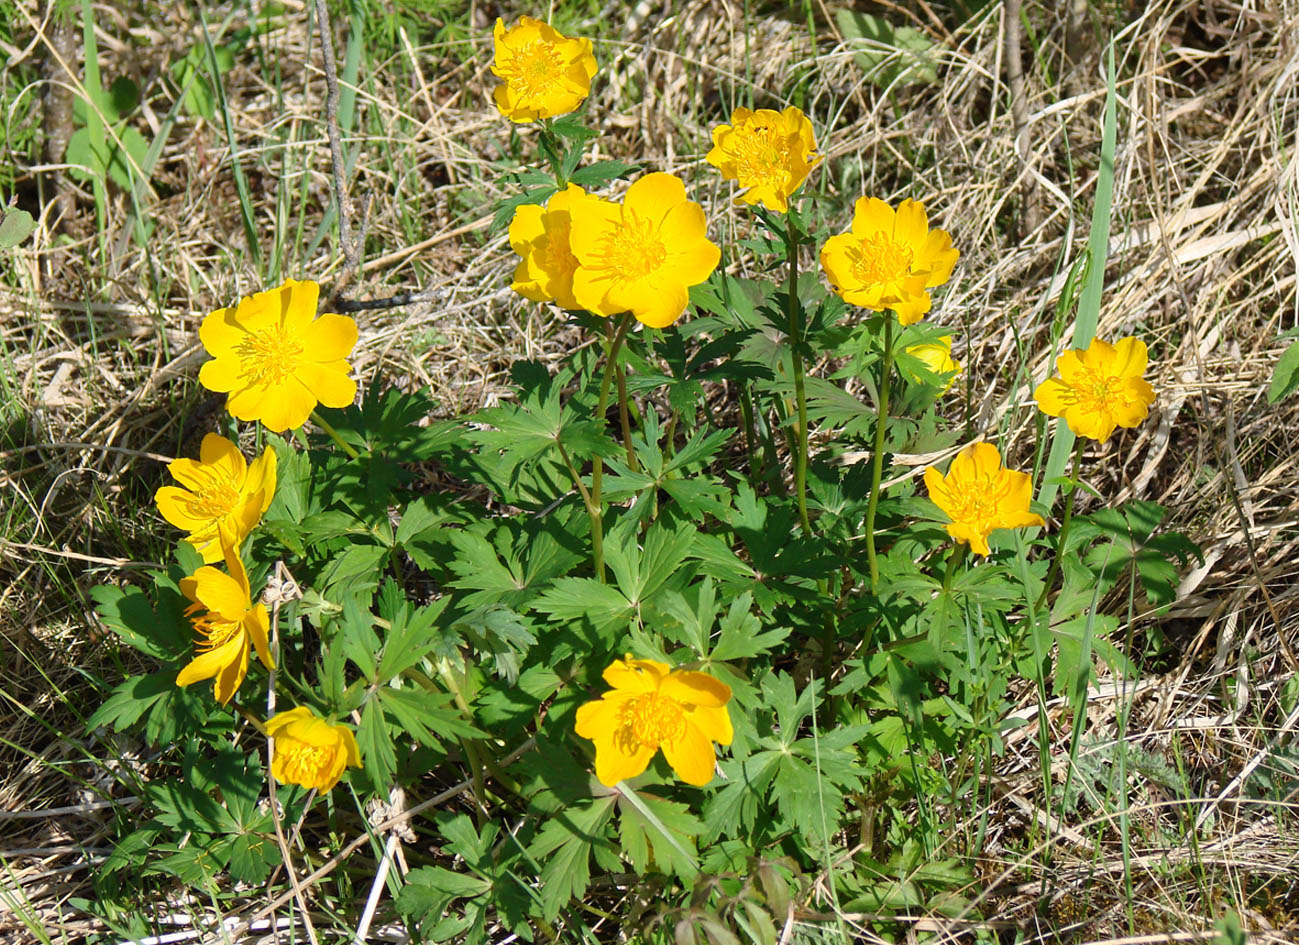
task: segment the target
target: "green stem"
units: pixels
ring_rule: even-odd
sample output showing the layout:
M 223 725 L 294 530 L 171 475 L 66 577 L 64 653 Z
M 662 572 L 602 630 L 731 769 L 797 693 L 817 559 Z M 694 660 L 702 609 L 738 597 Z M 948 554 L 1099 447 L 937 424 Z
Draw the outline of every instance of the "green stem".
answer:
M 871 489 L 865 521 L 867 555 L 872 595 L 877 594 L 879 581 L 877 556 L 875 545 L 875 519 L 878 506 L 888 412 L 893 355 L 893 317 L 886 314 L 885 321 L 883 365 L 879 397 L 879 409 L 877 417 L 872 465 Z
M 543 119 L 540 124 L 540 131 L 539 144 L 543 155 L 552 168 L 558 189 L 562 191 L 567 188 L 568 182 L 563 172 L 563 162 L 560 150 L 560 141 L 550 128 L 549 120 Z
M 640 472 L 640 467 L 631 436 L 631 426 L 625 374 L 619 362 L 614 364 L 619 406 L 619 414 L 621 429 L 629 467 L 634 472 Z
M 943 581 L 942 589 L 944 594 L 948 593 L 955 573 L 967 555 L 969 546 L 963 542 L 957 542 L 949 555 Z
M 602 457 L 597 454 L 593 460 L 591 489 L 587 505 L 591 526 L 593 561 L 595 575 L 600 582 L 604 583 L 603 529 L 602 480 L 603 466 Z M 612 322 L 608 323 L 605 369 L 595 415 L 598 424 L 603 425 L 618 352 L 633 320 L 631 313 L 625 313 L 614 329 Z
M 808 424 L 803 362 L 801 352 L 804 330 L 797 290 L 799 235 L 791 214 L 787 219 L 787 235 L 786 242 L 789 277 L 787 302 L 788 324 L 795 389 L 797 416 L 796 439 L 794 453 L 794 479 L 800 520 L 805 537 L 812 535 L 806 500 L 806 473 L 808 461 Z
M 318 411 L 313 410 L 310 416 L 313 422 L 318 426 L 352 459 L 358 459 L 359 455 L 357 451 L 343 440 L 336 430 L 325 420 L 321 416 Z
M 1073 467 L 1068 487 L 1069 493 L 1056 544 L 1056 551 L 1037 602 L 1037 608 L 1042 608 L 1046 603 L 1053 584 L 1060 571 L 1075 508 L 1082 456 L 1086 441 L 1084 437 L 1079 437 L 1076 442 Z

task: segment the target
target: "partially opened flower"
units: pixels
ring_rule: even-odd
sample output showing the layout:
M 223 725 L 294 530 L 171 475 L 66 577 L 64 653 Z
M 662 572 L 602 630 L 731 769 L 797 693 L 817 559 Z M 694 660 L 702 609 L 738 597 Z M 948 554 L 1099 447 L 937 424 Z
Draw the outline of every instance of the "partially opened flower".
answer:
M 222 706 L 229 701 L 246 676 L 250 647 L 255 648 L 259 659 L 268 670 L 274 667 L 268 643 L 269 617 L 265 605 L 252 602 L 248 578 L 239 554 L 224 534 L 221 543 L 229 575 L 211 566 L 201 567 L 191 576 L 180 581 L 181 592 L 192 602 L 185 612 L 199 637 L 196 643 L 197 656 L 178 673 L 176 682 L 180 687 L 209 678 L 214 679 L 214 696 Z
M 891 309 L 897 312 L 900 323 L 905 326 L 918 321 L 930 310 L 932 302 L 928 289 L 944 284 L 949 278 L 960 253 L 952 247 L 949 234 L 939 229 L 930 229 L 923 203 L 909 199 L 903 200 L 896 210 L 880 199 L 862 197 L 856 203 L 851 231 L 831 237 L 822 248 L 820 255 L 822 266 L 834 289 L 846 302 L 876 311 Z
M 516 268 L 511 288 L 524 297 L 537 302 L 554 302 L 564 309 L 575 310 L 582 308 L 573 293 L 573 277 L 578 264 L 570 246 L 571 218 L 574 207 L 584 204 L 598 204 L 600 199 L 587 193 L 579 186 L 570 184 L 566 190 L 554 194 L 544 206 L 526 205 L 518 207 L 509 229 L 509 238 L 512 249 L 522 258 Z
M 269 447 L 251 464 L 246 463 L 242 454 L 233 442 L 216 434 L 206 434 L 202 440 L 199 461 L 186 458 L 173 460 L 167 469 L 180 486 L 162 486 L 155 494 L 155 501 L 161 514 L 169 523 L 190 533 L 185 540 L 194 546 L 208 565 L 221 560 L 223 556 L 217 532 L 223 528 L 237 548 L 257 524 L 273 498 L 276 486 L 277 460 L 275 451 Z
M 715 764 L 714 742 L 728 746 L 734 734 L 726 705 L 732 695 L 729 686 L 702 672 L 672 670 L 663 662 L 628 658 L 613 662 L 603 673 L 604 680 L 613 688 L 596 701 L 586 703 L 577 710 L 576 733 L 595 742 L 597 779 L 608 787 L 642 773 L 660 748 L 669 764 L 685 782 L 702 786 L 712 780 Z
M 491 72 L 505 81 L 494 90 L 494 102 L 504 117 L 519 123 L 565 114 L 576 109 L 589 94 L 591 81 L 597 69 L 590 39 L 569 39 L 544 22 L 523 15 L 514 27 L 508 29 L 498 17 L 494 30 L 495 54 Z
M 800 187 L 810 171 L 821 159 L 815 156 L 816 147 L 811 122 L 798 108 L 790 106 L 782 112 L 766 109 L 751 110 L 741 107 L 732 111 L 731 124 L 716 126 L 712 131 L 713 146 L 704 159 L 719 169 L 725 179 L 736 180 L 741 187 L 749 189 L 738 198 L 751 205 L 759 202 L 772 211 L 787 212 L 788 198 Z
M 937 342 L 924 343 L 910 346 L 905 349 L 906 353 L 920 360 L 929 370 L 938 375 L 951 374 L 941 388 L 944 393 L 951 388 L 960 370 L 960 363 L 951 357 L 952 336 L 941 336 Z M 923 380 L 917 375 L 913 375 L 912 379 L 918 382 Z
M 579 265 L 573 278 L 573 291 L 579 306 L 602 317 L 629 311 L 644 324 L 661 329 L 675 322 L 686 310 L 689 300 L 688 288 L 706 280 L 720 262 L 720 248 L 707 239 L 705 214 L 699 205 L 687 199 L 683 182 L 668 173 L 652 173 L 631 184 L 621 205 L 605 200 L 582 201 L 571 207 L 570 245 Z
M 1141 340 L 1129 336 L 1112 345 L 1096 337 L 1086 350 L 1065 350 L 1057 360 L 1058 377 L 1049 378 L 1036 388 L 1034 397 L 1042 411 L 1051 416 L 1062 417 L 1074 434 L 1105 442 L 1117 427 L 1134 428 L 1144 421 L 1155 398 L 1155 391 L 1142 377 L 1147 365 L 1147 347 Z
M 209 390 L 228 394 L 227 410 L 240 420 L 261 422 L 269 431 L 280 432 L 301 426 L 318 403 L 338 409 L 352 404 L 357 390 L 346 359 L 356 344 L 359 332 L 353 319 L 332 313 L 315 318 L 319 290 L 316 282 L 288 280 L 283 286 L 241 299 L 237 306 L 214 311 L 205 317 L 200 327 L 200 340 L 213 359 L 201 367 L 198 380 Z
M 360 767 L 361 761 L 358 746 L 351 730 L 341 725 L 332 725 L 315 715 L 308 707 L 298 707 L 276 714 L 266 724 L 266 732 L 273 740 L 272 774 L 280 783 L 294 784 L 324 792 L 329 790 L 338 782 L 347 766 Z
M 952 462 L 945 477 L 934 466 L 925 470 L 924 479 L 930 498 L 952 520 L 945 529 L 955 541 L 968 543 L 975 553 L 986 556 L 991 554 L 987 539 L 993 530 L 1045 525 L 1044 519 L 1030 511 L 1031 479 L 1028 474 L 1003 468 L 1000 454 L 993 444 L 981 442 L 963 449 Z

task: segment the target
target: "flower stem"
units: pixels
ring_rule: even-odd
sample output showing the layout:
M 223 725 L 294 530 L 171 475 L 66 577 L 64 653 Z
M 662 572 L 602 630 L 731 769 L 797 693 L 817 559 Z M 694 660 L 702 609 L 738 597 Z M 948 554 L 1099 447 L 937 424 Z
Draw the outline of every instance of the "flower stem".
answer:
M 1078 437 L 1075 448 L 1073 465 L 1068 490 L 1067 502 L 1056 544 L 1056 551 L 1037 602 L 1037 608 L 1042 608 L 1046 603 L 1053 584 L 1060 571 L 1075 508 L 1082 456 L 1086 441 L 1084 437 Z
M 620 422 L 629 468 L 634 472 L 640 472 L 640 466 L 632 440 L 628 398 L 625 374 L 620 363 L 615 362 L 614 367 L 616 380 Z
M 801 348 L 805 331 L 797 290 L 799 235 L 793 218 L 790 214 L 787 219 L 787 234 L 786 243 L 789 274 L 787 305 L 792 366 L 794 378 L 797 416 L 796 440 L 794 452 L 794 479 L 800 520 L 805 537 L 812 535 L 806 500 L 806 473 L 808 461 L 808 423 L 803 362 Z
M 591 488 L 587 507 L 591 525 L 593 564 L 596 578 L 604 584 L 602 479 L 603 467 L 602 457 L 597 454 L 593 459 Z M 623 315 L 615 328 L 612 322 L 608 322 L 605 367 L 595 416 L 598 424 L 603 425 L 612 381 L 615 374 L 618 352 L 634 318 L 630 312 Z
M 563 162 L 558 138 L 551 129 L 549 119 L 543 119 L 540 123 L 540 131 L 539 144 L 543 155 L 551 166 L 558 188 L 561 192 L 566 189 L 568 182 L 563 172 Z
M 351 446 L 343 440 L 334 427 L 321 417 L 318 411 L 313 410 L 310 416 L 314 423 L 322 429 L 343 451 L 350 458 L 355 460 L 359 458 L 358 452 Z
M 875 520 L 879 497 L 887 423 L 893 355 L 893 316 L 885 315 L 883 366 L 879 392 L 879 410 L 877 416 L 872 464 L 871 488 L 865 520 L 866 547 L 872 594 L 878 594 L 878 564 L 875 543 Z
M 956 572 L 968 553 L 969 545 L 964 542 L 957 542 L 950 553 L 947 562 L 942 586 L 943 594 L 949 592 L 952 581 Z

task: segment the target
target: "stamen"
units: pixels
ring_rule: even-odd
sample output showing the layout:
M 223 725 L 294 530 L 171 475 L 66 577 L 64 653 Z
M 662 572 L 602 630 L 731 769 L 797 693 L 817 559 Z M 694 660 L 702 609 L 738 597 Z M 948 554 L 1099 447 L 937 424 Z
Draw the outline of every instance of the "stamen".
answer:
M 243 363 L 245 374 L 251 384 L 277 383 L 295 373 L 304 351 L 298 339 L 283 331 L 282 326 L 276 325 L 246 336 L 236 349 Z
M 914 258 L 914 250 L 883 233 L 875 233 L 861 240 L 860 245 L 850 250 L 853 272 L 862 285 L 885 284 L 896 281 L 909 274 Z

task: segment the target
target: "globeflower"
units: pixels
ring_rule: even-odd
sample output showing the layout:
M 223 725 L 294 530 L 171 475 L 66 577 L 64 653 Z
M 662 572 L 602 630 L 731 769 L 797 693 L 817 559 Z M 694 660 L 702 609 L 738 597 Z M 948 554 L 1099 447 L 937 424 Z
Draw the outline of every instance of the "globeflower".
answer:
M 941 336 L 936 343 L 923 343 L 907 347 L 905 351 L 922 362 L 932 372 L 939 375 L 952 373 L 952 376 L 947 379 L 942 388 L 943 394 L 951 388 L 961 367 L 960 363 L 951 357 L 952 336 Z M 920 382 L 921 378 L 913 375 L 913 380 Z
M 578 264 L 570 246 L 571 216 L 574 208 L 583 204 L 599 204 L 599 198 L 587 194 L 580 186 L 571 184 L 566 189 L 554 194 L 544 206 L 524 205 L 518 207 L 509 229 L 509 240 L 512 248 L 521 258 L 515 272 L 511 288 L 525 298 L 539 302 L 554 302 L 567 311 L 583 308 L 573 293 L 573 277 Z
M 597 66 L 589 38 L 569 39 L 544 22 L 523 15 L 514 27 L 507 29 L 499 17 L 494 29 L 494 60 L 491 71 L 505 81 L 494 90 L 494 102 L 502 115 L 517 124 L 564 114 L 575 110 L 588 95 Z
M 277 459 L 275 450 L 268 448 L 251 464 L 246 463 L 242 454 L 233 442 L 217 434 L 206 434 L 202 440 L 199 461 L 181 457 L 168 464 L 168 471 L 181 486 L 163 486 L 155 492 L 155 502 L 165 520 L 188 533 L 185 539 L 201 554 L 205 564 L 212 564 L 223 558 L 218 532 L 224 528 L 236 549 L 256 526 L 272 499 L 276 488 Z
M 1003 468 L 1000 454 L 992 444 L 981 442 L 963 449 L 952 462 L 945 477 L 934 466 L 925 470 L 924 479 L 930 498 L 952 520 L 945 529 L 954 540 L 968 543 L 975 553 L 985 556 L 991 554 L 987 539 L 992 530 L 1045 525 L 1043 518 L 1029 510 L 1031 494 L 1031 479 L 1028 474 Z
M 713 778 L 715 759 L 713 744 L 729 745 L 734 735 L 726 705 L 732 695 L 729 686 L 702 672 L 672 670 L 666 663 L 628 658 L 614 661 L 603 673 L 603 679 L 613 688 L 598 700 L 586 703 L 577 710 L 576 733 L 595 742 L 597 779 L 609 787 L 642 773 L 660 748 L 669 764 L 684 781 L 701 787 Z
M 1035 389 L 1034 398 L 1042 411 L 1051 416 L 1062 417 L 1075 435 L 1105 442 L 1117 427 L 1134 428 L 1144 421 L 1155 398 L 1155 391 L 1142 377 L 1147 364 L 1147 347 L 1141 340 L 1129 336 L 1112 345 L 1096 337 L 1086 350 L 1066 350 L 1059 357 L 1056 365 L 1059 376 L 1049 378 Z
M 280 783 L 297 785 L 322 792 L 330 790 L 339 780 L 347 766 L 361 767 L 360 753 L 353 733 L 345 726 L 329 724 L 304 706 L 275 714 L 265 725 L 266 732 L 273 740 L 272 774 Z
M 713 147 L 705 157 L 706 161 L 719 169 L 725 179 L 737 181 L 741 187 L 749 188 L 738 198 L 749 205 L 759 203 L 771 210 L 782 213 L 788 211 L 788 198 L 800 187 L 810 171 L 821 159 L 815 156 L 816 147 L 811 122 L 797 107 L 789 106 L 782 112 L 766 109 L 751 110 L 741 107 L 732 111 L 731 124 L 715 126 L 712 133 Z
M 175 683 L 183 687 L 200 680 L 214 678 L 214 697 L 223 706 L 229 701 L 246 676 L 250 644 L 267 670 L 274 668 L 268 641 L 269 619 L 266 607 L 259 602 L 253 604 L 247 575 L 239 555 L 226 534 L 221 534 L 221 545 L 229 575 L 211 566 L 200 567 L 192 576 L 182 579 L 179 584 L 182 594 L 193 603 L 184 611 L 200 638 L 196 645 L 199 654 L 179 672 Z
M 701 206 L 687 199 L 683 182 L 668 173 L 652 173 L 635 181 L 627 191 L 622 205 L 600 199 L 579 202 L 571 206 L 570 246 L 578 264 L 573 280 L 574 297 L 581 307 L 602 317 L 629 311 L 641 322 L 657 329 L 669 326 L 685 312 L 689 301 L 688 287 L 705 281 L 720 262 L 720 249 L 706 237 L 706 219 Z
M 909 199 L 903 200 L 896 211 L 881 199 L 863 197 L 856 202 L 851 232 L 831 236 L 819 253 L 822 266 L 836 293 L 849 303 L 876 311 L 891 309 L 897 312 L 900 324 L 904 326 L 917 322 L 930 310 L 932 303 L 928 290 L 947 282 L 960 253 L 952 247 L 949 233 L 939 229 L 930 229 L 923 203 Z
M 353 319 L 335 314 L 316 315 L 319 288 L 315 282 L 288 280 L 283 286 L 244 298 L 234 307 L 217 310 L 206 316 L 200 326 L 200 340 L 213 359 L 201 367 L 198 380 L 209 390 L 228 394 L 227 410 L 240 420 L 261 422 L 267 429 L 277 433 L 301 426 L 318 403 L 335 408 L 350 406 L 357 391 L 347 359 L 359 336 Z

